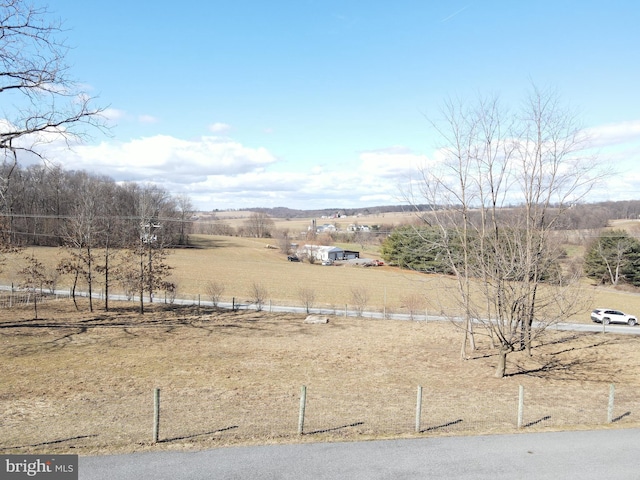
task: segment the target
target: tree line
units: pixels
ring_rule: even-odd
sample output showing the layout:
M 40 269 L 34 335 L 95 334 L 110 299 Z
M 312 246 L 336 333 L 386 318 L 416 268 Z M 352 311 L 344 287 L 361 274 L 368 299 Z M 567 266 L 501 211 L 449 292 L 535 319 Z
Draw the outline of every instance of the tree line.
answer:
M 6 180 L 2 194 L 0 231 L 2 235 L 2 247 L 5 253 L 28 246 L 61 246 L 64 252 L 55 272 L 46 273 L 37 258 L 28 257 L 22 286 L 35 292 L 52 285 L 57 275 L 66 275 L 72 278 L 72 295 L 75 302 L 78 285 L 88 289 L 89 307 L 93 311 L 93 290 L 98 283 L 104 288 L 106 309 L 108 309 L 109 290 L 117 283 L 130 297 L 139 296 L 140 310 L 144 313 L 144 296 L 151 302 L 158 291 L 173 293 L 177 287 L 168 280 L 170 267 L 165 263 L 167 248 L 188 245 L 194 208 L 187 196 L 174 196 L 159 186 L 131 183 L 119 184 L 109 177 L 93 175 L 83 171 L 66 171 L 59 166 L 33 165 L 25 168 L 4 162 L 0 171 L 0 177 Z
M 108 177 L 91 174 L 84 171 L 66 171 L 62 167 L 45 164 L 32 165 L 25 168 L 5 162 L 0 168 L 0 178 L 6 179 L 0 200 L 3 231 L 6 243 L 19 246 L 31 245 L 38 246 L 64 246 L 79 228 L 78 219 L 91 223 L 92 229 L 99 232 L 95 240 L 98 244 L 108 238 L 121 246 L 136 241 L 140 235 L 140 223 L 151 217 L 162 222 L 162 230 L 158 232 L 165 245 L 187 245 L 194 211 L 190 199 L 185 196 L 175 196 L 158 186 L 129 183 L 120 184 Z

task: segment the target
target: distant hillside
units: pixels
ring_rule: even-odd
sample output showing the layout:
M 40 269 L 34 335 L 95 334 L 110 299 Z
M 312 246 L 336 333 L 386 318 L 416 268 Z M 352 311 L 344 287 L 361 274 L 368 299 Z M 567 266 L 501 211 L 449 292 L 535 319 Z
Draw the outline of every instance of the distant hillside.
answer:
M 611 221 L 626 219 L 638 221 L 640 217 L 640 200 L 630 200 L 626 201 L 615 201 L 597 202 L 585 204 L 577 204 L 568 209 L 562 223 L 555 226 L 559 229 L 586 229 L 603 228 L 611 225 Z M 433 209 L 430 205 L 423 204 L 418 206 L 402 205 L 392 205 L 356 208 L 332 208 L 312 210 L 291 209 L 286 207 L 266 208 L 252 208 L 233 210 L 241 216 L 248 216 L 248 212 L 263 212 L 273 218 L 289 219 L 363 215 L 364 216 L 371 216 L 379 214 L 417 211 L 428 211 Z M 211 212 L 201 212 L 201 218 L 205 219 L 209 215 L 215 217 L 216 211 Z
M 425 211 L 431 208 L 427 205 L 412 206 L 404 205 L 389 205 L 385 206 L 366 207 L 356 208 L 332 208 L 312 210 L 307 210 L 293 209 L 285 207 L 265 208 L 254 208 L 238 209 L 239 212 L 246 211 L 267 213 L 270 217 L 277 218 L 307 218 L 327 216 L 327 217 L 336 216 L 372 215 L 387 213 L 415 211 Z

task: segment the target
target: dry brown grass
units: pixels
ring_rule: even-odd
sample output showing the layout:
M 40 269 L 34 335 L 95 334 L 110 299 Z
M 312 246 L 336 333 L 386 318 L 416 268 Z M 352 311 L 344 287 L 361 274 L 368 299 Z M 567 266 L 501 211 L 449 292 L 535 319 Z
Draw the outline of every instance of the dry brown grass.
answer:
M 318 225 L 326 224 L 334 224 L 337 228 L 346 229 L 350 224 L 367 225 L 396 225 L 410 223 L 416 220 L 416 216 L 414 212 L 390 212 L 392 213 L 377 214 L 336 218 L 324 218 L 316 217 L 315 219 Z M 293 234 L 300 232 L 306 232 L 311 223 L 314 218 L 272 218 L 275 228 L 281 231 L 287 230 Z M 234 228 L 242 227 L 252 212 L 238 211 L 227 211 L 225 212 L 216 212 L 215 221 L 221 221 Z M 213 221 L 204 214 L 202 222 L 208 222 Z
M 369 300 L 366 310 L 393 313 L 410 313 L 405 300 L 414 295 L 423 297 L 426 311 L 429 315 L 445 314 L 456 315 L 457 309 L 454 279 L 437 275 L 425 275 L 388 266 L 369 268 L 341 266 L 326 267 L 316 264 L 288 262 L 285 256 L 275 249 L 265 248 L 273 240 L 222 236 L 194 235 L 192 241 L 194 248 L 173 250 L 166 260 L 173 267 L 172 280 L 178 285 L 178 297 L 206 301 L 206 284 L 212 280 L 224 284 L 223 301 L 250 302 L 253 284 L 262 284 L 268 290 L 268 301 L 276 305 L 292 305 L 301 306 L 300 289 L 312 290 L 315 294 L 314 306 L 340 312 L 351 302 L 352 287 L 361 287 L 367 290 Z M 585 280 L 582 290 L 583 309 L 567 320 L 589 324 L 589 310 L 598 307 L 609 307 L 640 315 L 640 295 L 636 290 L 595 287 Z M 18 284 L 20 280 L 17 273 L 24 265 L 23 255 L 9 256 L 0 274 L 0 284 Z M 41 262 L 52 267 L 59 263 L 60 249 L 38 247 L 29 249 L 23 253 L 34 254 Z M 365 250 L 361 256 L 369 258 L 380 258 L 373 246 L 369 251 Z M 68 288 L 69 282 L 62 278 L 58 288 Z M 94 291 L 99 291 L 103 287 L 98 284 Z M 123 293 L 112 287 L 112 293 Z
M 518 385 L 525 386 L 525 430 L 600 427 L 605 425 L 609 384 L 616 383 L 616 423 L 618 427 L 639 426 L 640 411 L 637 337 L 548 331 L 532 359 L 520 353 L 510 356 L 507 379 L 494 379 L 495 354 L 483 340 L 468 361 L 458 360 L 459 331 L 450 323 L 377 320 L 334 317 L 328 325 L 305 325 L 301 315 L 158 306 L 142 317 L 132 305 L 92 315 L 74 311 L 70 302 L 57 300 L 41 306 L 41 320 L 33 320 L 33 310 L 27 307 L 1 311 L 0 450 L 4 453 L 46 452 L 92 454 L 160 449 L 201 449 L 224 445 L 413 436 L 416 388 L 424 385 L 422 435 L 515 432 Z M 161 443 L 152 445 L 153 388 L 161 388 Z M 309 387 L 305 436 L 296 435 L 300 386 Z
M 113 312 L 74 312 L 70 302 L 55 301 L 41 306 L 35 322 L 31 306 L 0 310 L 0 363 L 0 450 L 4 452 L 52 452 L 105 453 L 167 448 L 201 448 L 237 444 L 413 436 L 416 387 L 425 387 L 423 435 L 514 432 L 518 385 L 525 385 L 527 429 L 595 427 L 605 424 L 609 384 L 616 383 L 616 426 L 639 426 L 638 337 L 548 331 L 531 359 L 520 353 L 510 356 L 507 379 L 494 379 L 495 356 L 485 337 L 480 339 L 480 347 L 468 361 L 459 361 L 460 332 L 453 323 L 394 321 L 333 317 L 329 325 L 304 325 L 299 315 L 175 307 L 154 304 L 154 311 L 140 317 L 133 306 L 118 305 Z M 456 308 L 449 291 L 452 279 L 389 268 L 328 267 L 290 262 L 275 250 L 265 248 L 266 240 L 203 236 L 195 238 L 198 248 L 179 250 L 169 256 L 181 296 L 204 294 L 206 282 L 217 279 L 225 284 L 225 299 L 247 300 L 253 282 L 266 284 L 274 303 L 299 304 L 298 289 L 305 286 L 316 291 L 316 305 L 341 310 L 349 300 L 352 286 L 365 286 L 370 293 L 370 309 L 407 312 L 401 301 L 414 293 L 425 296 L 429 314 Z M 584 286 L 591 301 L 574 321 L 587 322 L 590 307 L 611 305 L 630 312 L 640 313 L 640 296 L 634 292 Z M 151 445 L 153 388 L 162 390 L 161 444 Z M 296 436 L 300 385 L 309 387 L 305 436 Z M 16 282 L 21 261 L 19 256 L 8 259 L 0 283 Z M 38 259 L 53 266 L 57 261 L 57 249 L 33 249 Z

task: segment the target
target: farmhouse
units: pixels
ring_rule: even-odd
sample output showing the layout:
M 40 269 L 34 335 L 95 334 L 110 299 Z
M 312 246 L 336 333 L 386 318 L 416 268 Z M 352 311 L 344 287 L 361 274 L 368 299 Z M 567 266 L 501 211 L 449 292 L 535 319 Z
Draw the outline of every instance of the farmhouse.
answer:
M 324 232 L 331 233 L 336 232 L 337 230 L 336 226 L 333 224 L 324 224 L 322 225 L 317 227 L 316 229 L 316 233 L 326 233 Z
M 299 257 L 313 258 L 317 261 L 325 261 L 329 260 L 333 261 L 338 260 L 346 260 L 359 258 L 359 252 L 355 251 L 345 250 L 341 248 L 333 246 L 309 245 L 304 245 L 297 252 Z

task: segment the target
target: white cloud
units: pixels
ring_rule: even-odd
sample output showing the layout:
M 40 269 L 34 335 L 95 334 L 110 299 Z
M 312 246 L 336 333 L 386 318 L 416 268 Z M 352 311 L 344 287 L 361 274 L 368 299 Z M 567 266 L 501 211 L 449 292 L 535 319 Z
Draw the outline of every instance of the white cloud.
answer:
M 400 146 L 395 146 L 383 149 L 361 152 L 360 157 L 362 164 L 362 170 L 365 172 L 372 172 L 377 176 L 399 180 L 410 175 L 427 162 L 427 157 L 413 152 L 408 148 Z
M 423 157 L 401 147 L 361 152 L 359 165 L 345 169 L 344 162 L 338 164 L 309 165 L 301 172 L 274 171 L 273 167 L 279 163 L 277 157 L 265 148 L 247 146 L 226 137 L 206 136 L 193 140 L 186 140 L 166 135 L 156 135 L 118 143 L 106 141 L 96 145 L 79 145 L 69 152 L 62 143 L 48 146 L 49 156 L 54 160 L 58 159 L 67 169 L 84 170 L 108 176 L 117 181 L 137 181 L 157 184 L 174 194 L 188 194 L 200 209 L 256 207 L 260 206 L 285 206 L 297 208 L 357 207 L 364 202 L 397 203 L 398 185 Z
M 586 135 L 594 146 L 599 147 L 612 146 L 631 141 L 640 141 L 640 120 L 637 121 L 603 125 L 591 128 L 585 130 Z
M 219 122 L 217 122 L 210 125 L 209 126 L 209 131 L 216 134 L 225 134 L 229 132 L 231 128 L 231 126 L 225 123 Z
M 140 123 L 147 124 L 153 124 L 158 122 L 159 121 L 157 117 L 151 115 L 145 114 L 138 116 L 138 120 Z
M 103 142 L 97 145 L 81 145 L 68 152 L 60 144 L 52 156 L 58 159 L 69 169 L 86 170 L 106 175 L 118 181 L 145 181 L 178 186 L 204 181 L 211 176 L 225 175 L 232 176 L 259 170 L 270 164 L 276 162 L 276 158 L 264 148 L 250 148 L 230 140 L 221 140 L 215 137 L 203 137 L 197 140 L 184 140 L 169 136 L 158 135 L 136 139 L 123 143 L 113 143 Z
M 125 111 L 113 108 L 107 108 L 100 114 L 108 120 L 113 121 L 115 121 L 120 120 L 126 117 L 126 113 Z
M 403 146 L 394 146 L 382 149 L 361 151 L 355 156 L 324 160 L 316 164 L 306 164 L 303 151 L 294 171 L 283 171 L 287 164 L 279 161 L 278 157 L 267 148 L 245 145 L 228 137 L 215 135 L 186 140 L 167 135 L 156 135 L 119 142 L 108 140 L 95 145 L 78 145 L 70 152 L 63 141 L 54 141 L 43 146 L 47 157 L 62 164 L 66 169 L 83 170 L 111 177 L 117 181 L 136 181 L 157 184 L 173 194 L 186 194 L 191 197 L 195 206 L 203 210 L 233 208 L 270 207 L 283 206 L 302 209 L 317 208 L 344 208 L 402 203 L 401 193 L 421 169 L 437 166 L 442 153 L 436 150 L 428 156 Z M 620 169 L 628 171 L 624 179 L 616 177 L 613 181 L 626 192 L 623 198 L 637 198 L 640 179 L 634 172 L 640 155 L 640 122 L 605 126 L 597 129 L 603 144 L 614 145 L 603 149 L 607 159 L 617 159 Z M 607 191 L 604 187 L 593 200 L 606 198 Z

